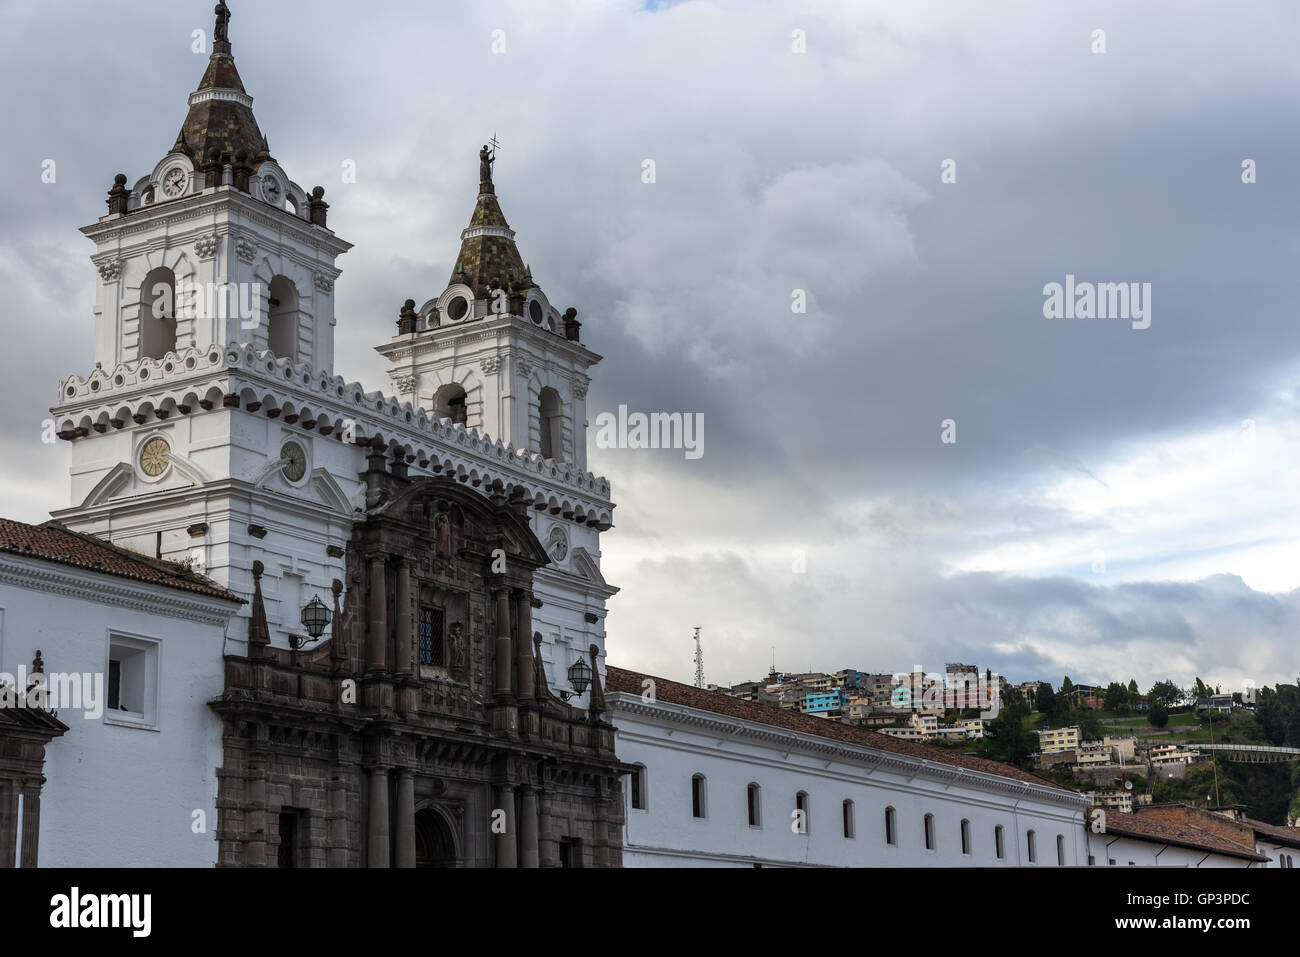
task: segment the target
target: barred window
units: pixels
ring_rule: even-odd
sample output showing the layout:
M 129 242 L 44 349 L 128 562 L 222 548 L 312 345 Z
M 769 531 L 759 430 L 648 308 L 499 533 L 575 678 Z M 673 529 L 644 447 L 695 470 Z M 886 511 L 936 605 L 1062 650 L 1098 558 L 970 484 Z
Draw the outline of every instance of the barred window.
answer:
M 421 605 L 419 616 L 419 664 L 440 667 L 446 667 L 444 631 L 444 610 Z

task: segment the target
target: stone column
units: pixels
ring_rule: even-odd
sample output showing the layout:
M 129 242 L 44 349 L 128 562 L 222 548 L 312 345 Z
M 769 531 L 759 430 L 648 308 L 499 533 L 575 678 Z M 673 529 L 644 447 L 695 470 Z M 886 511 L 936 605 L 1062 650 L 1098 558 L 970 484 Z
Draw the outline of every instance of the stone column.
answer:
M 512 692 L 511 671 L 510 600 L 509 590 L 503 587 L 496 591 L 497 613 L 496 661 L 496 672 L 495 691 L 498 698 L 508 698 Z
M 519 641 L 517 642 L 519 697 L 521 701 L 532 701 L 535 697 L 535 690 L 531 617 L 531 595 L 525 591 L 516 592 L 516 603 Z
M 396 832 L 396 867 L 401 868 L 414 868 L 416 864 L 414 775 L 409 769 L 401 769 L 398 773 L 395 832 Z
M 246 807 L 244 814 L 244 833 L 249 835 L 245 853 L 245 867 L 267 867 L 267 835 L 266 786 L 265 772 L 267 757 L 263 751 L 253 751 L 248 754 L 247 774 L 245 783 Z
M 371 559 L 369 591 L 369 628 L 367 638 L 367 653 L 366 657 L 368 670 L 384 670 L 386 666 L 387 613 L 385 561 L 381 556 Z
M 39 828 L 40 816 L 40 791 L 36 787 L 23 791 L 22 836 L 22 844 L 20 868 L 36 868 L 38 863 Z
M 404 561 L 397 570 L 396 597 L 396 628 L 397 634 L 395 672 L 400 675 L 412 675 L 413 635 L 412 585 L 410 566 Z
M 505 812 L 505 832 L 494 834 L 496 845 L 496 868 L 517 868 L 516 836 L 515 831 L 516 824 L 514 808 L 514 785 L 504 784 L 494 787 L 493 823 L 495 823 L 497 808 Z
M 373 767 L 368 769 L 369 780 L 367 866 L 373 868 L 386 868 L 390 866 L 388 787 L 387 767 Z
M 522 848 L 519 866 L 525 868 L 536 868 L 540 867 L 538 835 L 538 801 L 536 788 L 529 786 L 523 786 L 521 820 L 519 825 Z
M 17 838 L 20 825 L 18 810 L 17 789 L 6 782 L 0 782 L 0 868 L 11 868 L 16 866 Z

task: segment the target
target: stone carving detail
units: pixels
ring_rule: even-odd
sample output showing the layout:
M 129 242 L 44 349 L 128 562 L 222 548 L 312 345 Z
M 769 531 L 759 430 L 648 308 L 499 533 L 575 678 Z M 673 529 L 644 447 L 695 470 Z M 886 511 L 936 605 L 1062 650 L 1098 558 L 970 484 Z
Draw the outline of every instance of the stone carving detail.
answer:
M 317 273 L 314 277 L 314 283 L 317 289 L 326 293 L 332 292 L 335 282 L 323 273 Z
M 482 359 L 481 364 L 482 371 L 486 374 L 495 374 L 498 370 L 500 363 L 500 359 L 495 356 L 490 356 Z
M 218 245 L 218 237 L 214 236 L 207 236 L 197 240 L 195 244 L 195 251 L 200 260 L 208 260 L 215 256 Z
M 113 261 L 101 263 L 97 267 L 102 280 L 106 282 L 112 282 L 121 277 L 122 265 L 120 261 Z
M 523 358 L 516 358 L 516 365 L 521 375 L 526 378 L 530 376 L 533 369 L 531 362 Z
M 404 376 L 393 379 L 395 387 L 400 394 L 409 394 L 413 392 L 415 387 L 415 378 L 412 376 Z
M 573 396 L 577 399 L 585 399 L 590 384 L 590 380 L 584 377 L 579 378 L 575 378 L 572 385 L 572 390 Z
M 451 624 L 449 631 L 449 657 L 451 665 L 451 670 L 454 675 L 463 676 L 467 669 L 467 641 L 463 633 L 463 623 L 457 622 Z
M 253 263 L 256 255 L 256 249 L 250 242 L 240 239 L 236 246 L 236 254 L 239 260 L 247 264 Z

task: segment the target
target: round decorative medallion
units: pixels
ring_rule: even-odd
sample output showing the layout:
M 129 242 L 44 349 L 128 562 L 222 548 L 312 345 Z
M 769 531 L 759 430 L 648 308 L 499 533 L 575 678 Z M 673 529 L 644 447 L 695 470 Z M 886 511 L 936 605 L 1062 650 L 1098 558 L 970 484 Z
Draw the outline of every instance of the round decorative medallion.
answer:
M 184 169 L 174 168 L 165 175 L 162 188 L 166 196 L 173 199 L 182 195 L 186 189 L 187 175 Z
M 155 478 L 163 474 L 170 465 L 170 445 L 163 437 L 155 437 L 146 442 L 141 450 L 139 461 L 140 469 L 147 477 Z
M 529 313 L 531 320 L 535 325 L 542 326 L 544 323 L 544 311 L 540 302 L 534 299 L 529 305 Z
M 298 443 L 290 441 L 284 444 L 281 451 L 281 459 L 286 463 L 283 467 L 283 476 L 292 483 L 300 482 L 306 473 L 307 463 L 306 453 Z
M 563 528 L 557 525 L 552 528 L 549 534 L 546 550 L 554 562 L 561 562 L 566 558 L 569 547 L 567 535 Z

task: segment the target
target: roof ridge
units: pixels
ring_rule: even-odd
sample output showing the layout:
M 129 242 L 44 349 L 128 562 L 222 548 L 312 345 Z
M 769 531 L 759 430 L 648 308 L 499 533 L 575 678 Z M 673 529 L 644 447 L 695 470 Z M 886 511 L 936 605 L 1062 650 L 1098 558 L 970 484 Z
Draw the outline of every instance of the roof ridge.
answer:
M 1012 765 L 977 755 L 948 751 L 917 742 L 904 741 L 864 728 L 826 719 L 814 718 L 765 702 L 750 702 L 715 691 L 607 664 L 606 668 L 611 677 L 608 692 L 627 691 L 616 686 L 621 675 L 635 687 L 639 678 L 651 679 L 655 684 L 656 698 L 691 707 L 822 737 L 909 756 L 971 771 L 1050 788 L 1069 794 L 1083 793 Z M 713 695 L 719 703 L 728 702 L 729 710 L 708 707 L 709 702 L 671 701 L 658 694 L 661 685 L 684 689 L 691 695 Z M 764 721 L 762 715 L 743 715 L 748 705 L 782 716 L 783 723 Z

